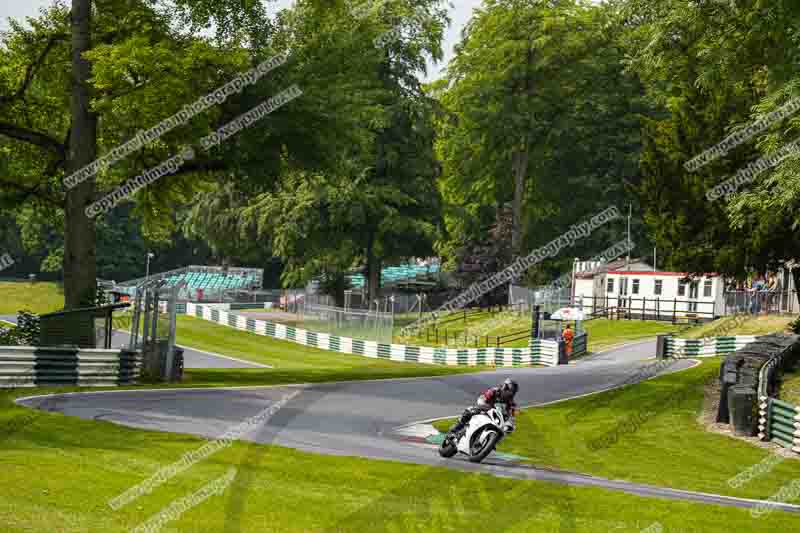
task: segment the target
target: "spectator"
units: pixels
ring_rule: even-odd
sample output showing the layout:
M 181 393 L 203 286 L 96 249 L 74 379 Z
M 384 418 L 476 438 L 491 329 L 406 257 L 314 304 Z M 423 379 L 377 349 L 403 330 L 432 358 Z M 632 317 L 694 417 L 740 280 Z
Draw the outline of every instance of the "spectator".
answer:
M 565 350 L 568 361 L 571 356 L 573 349 L 573 345 L 574 333 L 569 324 L 567 324 L 562 333 L 562 337 L 565 342 Z

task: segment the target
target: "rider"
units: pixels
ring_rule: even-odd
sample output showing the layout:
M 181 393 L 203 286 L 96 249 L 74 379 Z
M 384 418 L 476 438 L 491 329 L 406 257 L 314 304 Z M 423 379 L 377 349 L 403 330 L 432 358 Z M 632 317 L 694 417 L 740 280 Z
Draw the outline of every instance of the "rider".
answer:
M 473 416 L 478 413 L 485 412 L 494 407 L 497 402 L 505 403 L 507 409 L 512 415 L 516 412 L 517 406 L 513 399 L 519 388 L 517 383 L 508 377 L 501 386 L 493 387 L 483 392 L 477 399 L 476 406 L 468 408 L 463 413 L 461 418 L 449 431 L 450 434 L 456 434 L 465 428 Z

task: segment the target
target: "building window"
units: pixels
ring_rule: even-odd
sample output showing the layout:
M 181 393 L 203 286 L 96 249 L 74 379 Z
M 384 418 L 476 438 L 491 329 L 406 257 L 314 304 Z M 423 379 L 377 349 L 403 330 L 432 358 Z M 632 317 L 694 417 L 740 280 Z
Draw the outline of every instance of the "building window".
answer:
M 685 296 L 686 292 L 686 283 L 682 281 L 679 281 L 678 286 L 678 296 Z
M 712 283 L 713 283 L 711 279 L 708 279 L 704 281 L 704 286 L 703 293 L 704 297 L 711 297 L 712 295 Z
M 632 294 L 639 294 L 640 281 L 639 279 L 636 279 L 632 280 Z
M 658 296 L 662 294 L 663 282 L 662 280 L 658 279 L 656 279 L 654 285 L 654 295 Z
M 608 278 L 607 283 L 607 293 L 613 293 L 614 291 L 614 279 L 612 278 Z

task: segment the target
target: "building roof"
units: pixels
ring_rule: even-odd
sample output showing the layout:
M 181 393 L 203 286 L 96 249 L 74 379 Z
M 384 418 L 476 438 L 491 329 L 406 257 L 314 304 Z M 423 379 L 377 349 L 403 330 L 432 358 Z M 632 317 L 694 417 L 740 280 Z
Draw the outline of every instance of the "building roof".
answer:
M 609 272 L 609 274 L 620 275 L 634 275 L 647 276 L 670 277 L 687 277 L 692 274 L 685 272 L 651 271 L 619 271 Z M 716 277 L 720 275 L 717 273 L 703 273 L 701 277 Z
M 576 274 L 576 279 L 591 279 L 598 274 L 610 272 L 618 273 L 618 271 L 628 270 L 643 271 L 648 270 L 652 271 L 652 266 L 650 265 L 641 258 L 631 259 L 629 265 L 624 257 L 619 259 L 616 259 L 604 264 L 600 268 L 585 272 L 580 272 Z

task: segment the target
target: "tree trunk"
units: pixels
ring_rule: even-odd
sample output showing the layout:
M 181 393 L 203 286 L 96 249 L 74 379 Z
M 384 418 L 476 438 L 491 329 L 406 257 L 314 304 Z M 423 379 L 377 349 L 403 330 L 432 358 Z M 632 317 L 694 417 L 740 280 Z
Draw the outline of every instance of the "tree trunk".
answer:
M 63 262 L 65 307 L 69 309 L 79 307 L 93 301 L 96 290 L 96 240 L 94 220 L 86 216 L 85 209 L 94 199 L 96 180 L 92 177 L 67 191 L 65 206 L 65 245 Z M 91 0 L 72 0 L 71 26 L 72 56 L 71 101 L 71 124 L 66 171 L 67 176 L 94 161 L 96 154 L 97 118 L 90 110 L 90 92 L 88 83 L 91 69 L 90 64 L 82 55 L 91 48 L 90 32 L 91 28 Z
M 345 273 L 341 272 L 336 274 L 337 280 L 335 284 L 335 288 L 333 296 L 334 298 L 334 306 L 342 308 L 345 306 L 345 288 L 346 282 L 345 277 Z
M 367 273 L 366 277 L 367 287 L 367 295 L 369 302 L 369 306 L 373 305 L 374 301 L 378 298 L 379 294 L 381 277 L 381 263 L 380 259 L 376 257 L 375 250 L 375 238 L 374 234 L 369 234 L 366 253 L 367 257 Z
M 522 148 L 513 154 L 512 167 L 514 183 L 514 191 L 512 207 L 512 254 L 514 258 L 522 256 L 522 212 L 524 203 L 525 181 L 528 169 L 529 156 L 528 135 L 523 135 Z

